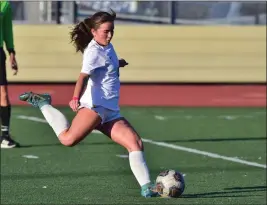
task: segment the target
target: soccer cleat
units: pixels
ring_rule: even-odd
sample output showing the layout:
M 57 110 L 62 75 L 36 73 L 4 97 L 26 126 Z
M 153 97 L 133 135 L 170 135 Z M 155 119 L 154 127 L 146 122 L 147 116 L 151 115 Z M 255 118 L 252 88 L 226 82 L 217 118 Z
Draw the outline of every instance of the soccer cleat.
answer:
M 21 101 L 25 101 L 32 105 L 32 106 L 41 108 L 43 105 L 47 105 L 51 104 L 51 97 L 50 95 L 46 93 L 42 94 L 39 94 L 31 92 L 26 92 L 22 94 L 19 97 L 19 98 Z
M 158 193 L 156 188 L 155 185 L 154 185 L 150 183 L 149 184 L 143 185 L 141 188 L 141 195 L 146 198 L 154 197 L 158 197 L 160 196 L 159 193 Z
M 20 144 L 13 140 L 13 138 L 12 140 L 10 136 L 1 136 L 0 139 L 1 144 L 1 148 L 5 148 L 6 149 L 11 148 L 20 147 Z

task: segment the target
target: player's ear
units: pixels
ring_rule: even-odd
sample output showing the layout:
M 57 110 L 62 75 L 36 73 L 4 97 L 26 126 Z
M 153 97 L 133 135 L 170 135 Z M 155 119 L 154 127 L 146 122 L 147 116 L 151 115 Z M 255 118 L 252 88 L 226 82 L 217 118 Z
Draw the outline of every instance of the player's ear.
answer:
M 96 34 L 96 31 L 93 27 L 91 30 L 91 34 L 92 34 L 94 38 Z

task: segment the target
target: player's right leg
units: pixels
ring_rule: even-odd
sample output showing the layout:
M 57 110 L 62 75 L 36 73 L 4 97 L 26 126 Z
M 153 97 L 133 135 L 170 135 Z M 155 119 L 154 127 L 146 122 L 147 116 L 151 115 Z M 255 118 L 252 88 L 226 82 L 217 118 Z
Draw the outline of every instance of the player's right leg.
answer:
M 88 108 L 83 108 L 79 110 L 72 122 L 70 127 L 69 124 L 65 116 L 58 110 L 51 105 L 51 96 L 48 94 L 38 94 L 30 92 L 27 92 L 20 95 L 20 100 L 26 101 L 35 107 L 39 107 L 42 113 L 49 124 L 53 129 L 61 143 L 66 146 L 73 146 L 78 143 L 98 125 L 102 120 L 98 114 L 94 111 Z

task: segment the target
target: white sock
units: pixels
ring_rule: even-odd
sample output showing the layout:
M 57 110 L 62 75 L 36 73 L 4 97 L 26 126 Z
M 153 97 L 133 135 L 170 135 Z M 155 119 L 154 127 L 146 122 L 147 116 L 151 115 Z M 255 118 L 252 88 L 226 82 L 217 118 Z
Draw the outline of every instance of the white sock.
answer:
M 50 105 L 43 105 L 40 109 L 45 118 L 48 123 L 52 128 L 56 134 L 58 136 L 69 127 L 69 124 L 65 116 L 58 110 L 52 106 Z
M 150 179 L 149 171 L 145 161 L 143 152 L 141 151 L 134 151 L 129 153 L 129 160 L 131 169 L 137 180 L 141 187 L 142 186 L 146 184 L 151 182 Z

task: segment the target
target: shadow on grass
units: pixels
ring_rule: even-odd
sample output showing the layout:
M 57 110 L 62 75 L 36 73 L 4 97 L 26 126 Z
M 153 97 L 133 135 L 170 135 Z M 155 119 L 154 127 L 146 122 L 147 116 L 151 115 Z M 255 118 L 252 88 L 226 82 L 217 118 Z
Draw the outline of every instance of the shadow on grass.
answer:
M 191 194 L 185 194 L 180 197 L 182 198 L 213 198 L 232 197 L 251 197 L 251 194 L 248 193 L 257 192 L 266 192 L 266 186 L 254 186 L 252 187 L 237 187 L 227 188 L 223 189 L 228 191 L 212 192 L 203 193 Z M 253 196 L 260 196 L 262 195 L 257 195 L 253 194 Z

